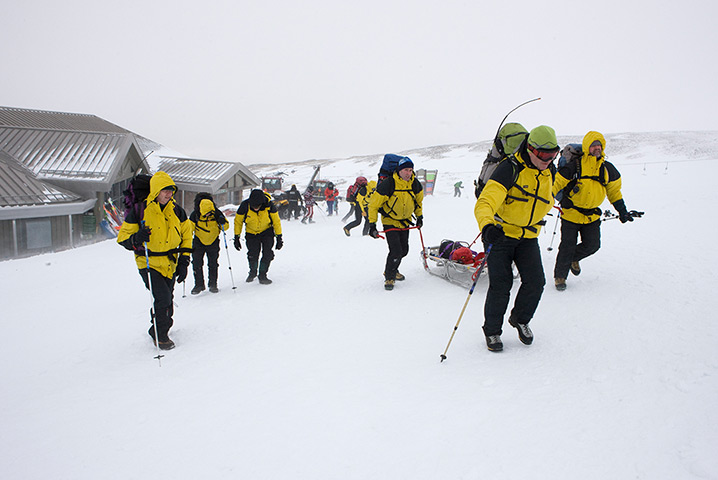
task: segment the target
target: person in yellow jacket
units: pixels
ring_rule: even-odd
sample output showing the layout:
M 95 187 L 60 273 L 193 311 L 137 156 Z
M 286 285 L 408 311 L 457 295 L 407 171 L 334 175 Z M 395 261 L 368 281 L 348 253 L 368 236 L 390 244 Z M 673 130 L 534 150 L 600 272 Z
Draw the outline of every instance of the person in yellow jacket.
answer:
M 185 280 L 191 252 L 192 234 L 192 227 L 183 208 L 176 204 L 173 197 L 177 189 L 175 184 L 167 173 L 161 171 L 154 174 L 150 180 L 150 191 L 144 203 L 144 212 L 130 209 L 118 233 L 117 242 L 135 253 L 135 261 L 145 285 L 151 291 L 153 299 L 153 309 L 151 313 L 151 326 L 148 332 L 156 344 L 163 350 L 173 349 L 175 345 L 168 335 L 173 323 L 173 294 L 175 279 L 179 284 Z M 146 264 L 149 257 L 149 270 Z
M 392 290 L 396 281 L 405 279 L 404 275 L 398 272 L 402 258 L 408 254 L 409 246 L 409 227 L 413 225 L 412 216 L 416 216 L 416 224 L 420 229 L 423 225 L 423 214 L 422 205 L 424 192 L 421 184 L 415 176 L 413 169 L 415 164 L 407 157 L 403 157 L 399 162 L 394 173 L 380 182 L 372 195 L 368 205 L 369 235 L 375 238 L 379 237 L 376 223 L 380 214 L 389 250 L 386 261 L 384 272 L 385 281 L 384 285 L 386 290 Z
M 487 259 L 489 282 L 484 308 L 484 322 L 483 329 L 488 349 L 492 351 L 501 351 L 503 347 L 501 336 L 504 317 L 509 301 L 513 280 L 512 263 L 516 264 L 521 280 L 521 286 L 516 296 L 508 323 L 518 330 L 520 341 L 528 346 L 533 342 L 533 334 L 528 325 L 537 309 L 545 284 L 545 278 L 537 236 L 544 223 L 543 219 L 553 206 L 552 186 L 555 169 L 552 163 L 559 151 L 555 131 L 550 127 L 542 125 L 533 129 L 515 154 L 500 162 L 476 201 L 474 213 L 485 245 L 490 248 Z
M 194 238 L 192 246 L 192 261 L 194 280 L 194 286 L 191 291 L 191 295 L 196 295 L 205 290 L 205 286 L 203 269 L 204 257 L 207 256 L 209 292 L 215 293 L 219 291 L 217 286 L 218 274 L 218 261 L 220 250 L 220 243 L 219 238 L 220 232 L 228 229 L 229 225 L 224 215 L 215 205 L 211 193 L 201 192 L 195 196 L 195 208 L 189 217 L 193 227 Z
M 553 189 L 554 196 L 563 191 L 560 203 L 562 207 L 561 228 L 561 239 L 554 269 L 555 286 L 560 291 L 564 291 L 569 270 L 575 275 L 579 275 L 581 271 L 579 261 L 597 252 L 600 248 L 601 203 L 607 198 L 616 210 L 622 223 L 634 221 L 624 202 L 621 191 L 621 175 L 613 164 L 605 160 L 605 138 L 600 132 L 590 131 L 584 137 L 582 143 L 582 155 L 558 169 Z M 581 237 L 581 243 L 577 243 L 579 233 Z
M 362 231 L 363 236 L 369 235 L 369 231 L 370 225 L 368 214 L 369 202 L 373 193 L 376 190 L 377 182 L 378 181 L 372 180 L 367 183 L 366 188 L 366 193 L 361 199 L 361 205 L 362 215 L 364 219 L 364 223 Z
M 266 285 L 273 283 L 267 276 L 268 269 L 274 257 L 273 247 L 276 236 L 276 249 L 281 250 L 283 243 L 281 224 L 277 209 L 271 201 L 271 197 L 261 190 L 255 189 L 250 192 L 249 198 L 240 204 L 234 222 L 234 245 L 237 251 L 241 250 L 240 236 L 243 228 L 246 224 L 245 240 L 248 252 L 249 274 L 245 282 L 252 282 L 258 275 L 260 284 Z

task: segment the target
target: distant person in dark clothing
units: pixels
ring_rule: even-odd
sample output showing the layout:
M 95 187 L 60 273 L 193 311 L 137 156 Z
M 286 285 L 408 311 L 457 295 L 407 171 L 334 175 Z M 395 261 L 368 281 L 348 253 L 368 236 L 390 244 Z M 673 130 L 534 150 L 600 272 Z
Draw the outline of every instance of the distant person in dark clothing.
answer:
M 301 213 L 301 209 L 303 202 L 302 194 L 298 191 L 297 186 L 293 184 L 288 192 L 286 198 L 289 203 L 289 211 L 288 215 L 287 220 L 291 219 L 292 215 L 295 219 L 299 219 Z

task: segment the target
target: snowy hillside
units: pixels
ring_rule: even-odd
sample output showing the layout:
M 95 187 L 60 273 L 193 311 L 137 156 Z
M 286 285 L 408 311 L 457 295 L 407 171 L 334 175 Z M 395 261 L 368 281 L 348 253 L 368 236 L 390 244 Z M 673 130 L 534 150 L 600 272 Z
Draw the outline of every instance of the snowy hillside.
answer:
M 273 285 L 245 284 L 247 251 L 221 248 L 219 294 L 189 295 L 193 282 L 175 288 L 175 326 L 170 335 L 178 345 L 158 363 L 147 333 L 149 301 L 130 253 L 111 241 L 54 254 L 0 263 L 0 290 L 3 296 L 0 344 L 0 478 L 9 479 L 438 479 L 718 479 L 718 420 L 713 410 L 718 399 L 718 364 L 716 327 L 718 257 L 713 252 L 718 228 L 709 212 L 718 199 L 709 170 L 717 166 L 718 132 L 607 135 L 607 154 L 621 172 L 627 207 L 647 213 L 629 225 L 607 220 L 602 227 L 602 249 L 582 263 L 583 274 L 569 278 L 566 292 L 555 291 L 551 277 L 556 250 L 548 251 L 555 220 L 551 217 L 540 239 L 548 284 L 531 326 L 536 339 L 531 347 L 520 344 L 514 329 L 505 324 L 501 354 L 487 351 L 481 330 L 486 278 L 480 279 L 443 364 L 439 362 L 469 292 L 424 271 L 420 258 L 421 240 L 416 230 L 411 233 L 411 251 L 399 270 L 408 278 L 389 293 L 383 289 L 382 273 L 387 249 L 385 242 L 362 236 L 357 228 L 346 238 L 339 218 L 315 212 L 316 223 L 283 222 L 285 248 L 278 252 L 269 273 Z M 428 247 L 446 238 L 471 242 L 477 235 L 472 184 L 489 145 L 484 143 L 407 151 L 418 168 L 439 169 L 435 195 L 426 198 L 423 240 Z M 348 181 L 359 175 L 376 176 L 378 156 L 322 162 L 322 177 L 335 180 L 344 194 Z M 253 168 L 256 174 L 287 169 L 299 185 L 311 176 L 311 162 Z M 466 187 L 462 198 L 453 198 L 453 184 L 462 179 Z

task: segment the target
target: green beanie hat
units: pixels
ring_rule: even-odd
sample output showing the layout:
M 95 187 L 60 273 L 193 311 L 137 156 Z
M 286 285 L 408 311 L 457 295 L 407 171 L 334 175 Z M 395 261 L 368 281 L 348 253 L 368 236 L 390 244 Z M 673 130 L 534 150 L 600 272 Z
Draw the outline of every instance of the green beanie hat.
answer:
M 556 136 L 554 129 L 545 125 L 541 125 L 531 130 L 528 139 L 528 144 L 537 149 L 544 150 L 550 150 L 559 149 Z

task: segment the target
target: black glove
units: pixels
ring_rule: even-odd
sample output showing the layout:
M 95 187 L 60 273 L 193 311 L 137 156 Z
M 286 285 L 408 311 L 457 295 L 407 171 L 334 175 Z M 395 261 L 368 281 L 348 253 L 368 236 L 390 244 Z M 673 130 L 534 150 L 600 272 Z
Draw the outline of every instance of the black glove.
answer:
M 632 222 L 633 218 L 628 212 L 623 199 L 620 199 L 613 204 L 614 208 L 615 208 L 619 215 L 619 219 L 621 223 Z
M 132 242 L 133 245 L 139 247 L 149 240 L 151 234 L 151 230 L 147 226 L 143 225 L 136 233 L 131 236 Z
M 506 238 L 502 228 L 500 226 L 492 224 L 488 224 L 483 228 L 482 233 L 484 241 L 490 244 L 497 244 L 502 242 Z
M 283 239 L 281 234 L 276 236 L 276 250 L 281 250 L 283 246 Z
M 573 207 L 574 205 L 573 201 L 564 193 L 564 194 L 559 203 L 563 209 L 569 209 Z
M 379 238 L 379 234 L 376 225 L 376 223 L 370 223 L 369 226 L 369 235 L 374 238 Z
M 421 215 L 416 218 L 416 225 L 418 228 L 422 228 L 423 224 L 423 216 Z
M 235 235 L 234 238 L 234 246 L 237 251 L 240 251 L 241 249 L 240 237 L 239 235 Z
M 218 209 L 216 209 L 214 213 L 214 217 L 218 225 L 221 227 L 226 223 L 226 219 L 223 213 Z
M 176 269 L 176 275 L 177 283 L 181 283 L 184 282 L 187 276 L 188 266 L 190 262 L 190 257 L 185 255 L 181 255 L 178 262 Z

